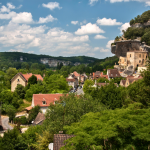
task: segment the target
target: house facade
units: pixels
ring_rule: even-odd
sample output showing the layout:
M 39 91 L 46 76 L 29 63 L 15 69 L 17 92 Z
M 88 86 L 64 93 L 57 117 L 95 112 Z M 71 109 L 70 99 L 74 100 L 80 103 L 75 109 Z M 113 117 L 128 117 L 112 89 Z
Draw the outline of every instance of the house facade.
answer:
M 121 77 L 120 73 L 119 73 L 118 69 L 108 69 L 107 72 L 108 80 L 109 80 L 113 78 Z
M 65 94 L 33 94 L 32 101 L 32 102 L 31 106 L 34 107 L 38 105 L 39 107 L 40 105 L 40 109 L 44 115 L 46 112 L 46 111 L 52 102 L 52 104 L 55 104 L 55 101 L 57 101 L 61 99 L 59 98 Z
M 20 84 L 24 86 L 24 87 L 27 86 L 28 83 L 28 79 L 33 75 L 37 77 L 37 80 L 39 80 L 43 81 L 43 79 L 41 75 L 37 74 L 28 73 L 26 74 L 19 73 L 15 75 L 11 80 L 11 91 L 14 92 L 16 87 L 17 87 L 18 84 Z

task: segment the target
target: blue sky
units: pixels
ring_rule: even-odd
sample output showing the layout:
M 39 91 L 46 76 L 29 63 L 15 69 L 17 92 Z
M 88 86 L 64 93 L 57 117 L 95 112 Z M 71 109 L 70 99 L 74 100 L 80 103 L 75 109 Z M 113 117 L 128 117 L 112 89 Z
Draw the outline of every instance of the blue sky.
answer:
M 129 21 L 133 18 L 137 16 L 150 9 L 150 0 L 59 0 L 55 1 L 45 0 L 0 0 L 0 52 L 9 51 L 15 51 L 29 53 L 40 54 L 44 54 L 54 56 L 80 56 L 84 55 L 99 58 L 103 58 L 113 56 L 110 51 L 110 45 L 113 41 L 116 36 L 122 35 L 121 31 L 124 29 L 125 31 L 129 26 Z

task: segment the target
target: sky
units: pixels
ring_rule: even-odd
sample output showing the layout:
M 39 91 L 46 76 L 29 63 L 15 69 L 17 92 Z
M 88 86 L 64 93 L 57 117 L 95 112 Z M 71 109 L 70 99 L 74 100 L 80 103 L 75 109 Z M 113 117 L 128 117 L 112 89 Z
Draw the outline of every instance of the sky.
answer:
M 114 40 L 116 36 L 122 36 L 122 30 L 126 30 L 129 26 L 130 20 L 135 17 L 150 9 L 150 0 L 58 0 L 54 1 L 48 0 L 0 0 L 0 52 L 20 52 L 38 54 L 43 54 L 53 56 L 88 56 L 98 58 L 100 59 L 112 56 L 111 49 L 110 45 Z

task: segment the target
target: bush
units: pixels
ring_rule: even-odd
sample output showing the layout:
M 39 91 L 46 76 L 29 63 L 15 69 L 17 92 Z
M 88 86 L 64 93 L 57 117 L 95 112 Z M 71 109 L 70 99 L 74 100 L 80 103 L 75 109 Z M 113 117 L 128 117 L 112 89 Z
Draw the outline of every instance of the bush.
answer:
M 26 125 L 28 122 L 26 117 L 24 116 L 23 115 L 20 119 L 20 121 L 22 125 Z

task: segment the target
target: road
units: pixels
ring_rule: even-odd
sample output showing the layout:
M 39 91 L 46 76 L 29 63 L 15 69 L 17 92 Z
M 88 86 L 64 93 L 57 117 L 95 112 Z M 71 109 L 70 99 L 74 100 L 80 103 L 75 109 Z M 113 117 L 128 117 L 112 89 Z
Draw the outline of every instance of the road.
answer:
M 9 118 L 10 117 L 4 117 L 6 118 L 2 118 L 2 124 L 4 129 L 6 130 L 10 129 L 10 130 L 14 128 L 12 127 L 8 124 Z
M 77 95 L 84 94 L 83 89 L 82 87 L 80 90 L 79 88 L 76 92 Z

